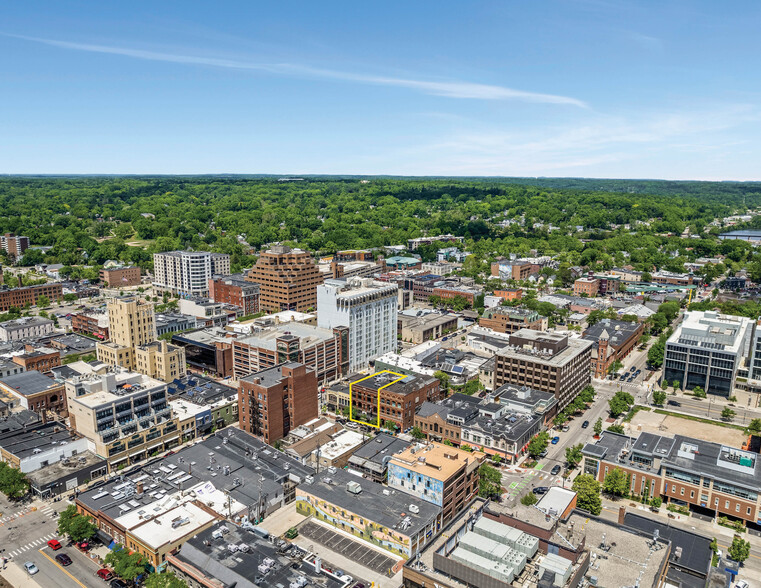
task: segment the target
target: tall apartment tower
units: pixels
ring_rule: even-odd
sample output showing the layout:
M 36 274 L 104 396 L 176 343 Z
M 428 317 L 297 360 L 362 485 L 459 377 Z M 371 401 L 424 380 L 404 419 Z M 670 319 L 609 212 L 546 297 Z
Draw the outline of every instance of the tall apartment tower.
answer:
M 182 251 L 154 253 L 154 277 L 153 286 L 155 290 L 185 297 L 207 297 L 209 293 L 209 280 L 215 275 L 230 275 L 230 256 L 226 254 L 204 252 Z
M 110 299 L 107 306 L 109 319 L 109 341 L 97 343 L 96 348 L 98 360 L 109 365 L 116 365 L 165 381 L 184 376 L 186 372 L 184 348 L 157 341 L 156 329 L 153 305 L 132 297 Z
M 283 364 L 240 378 L 239 405 L 239 423 L 242 430 L 261 437 L 270 444 L 288 435 L 291 430 L 319 416 L 318 397 L 318 385 L 315 371 L 300 363 L 288 362 Z
M 347 279 L 329 279 L 323 284 L 317 287 L 317 303 L 318 327 L 332 329 L 342 326 L 349 327 L 349 371 L 358 371 L 366 368 L 371 360 L 397 349 L 397 285 L 366 278 L 351 278 Z
M 246 279 L 251 282 L 258 283 L 260 287 L 260 310 L 272 313 L 286 310 L 307 311 L 317 307 L 317 286 L 323 283 L 324 278 L 309 253 L 300 249 L 292 249 L 286 246 L 276 246 L 261 254 L 255 266 L 250 270 Z
M 29 239 L 25 236 L 17 236 L 10 233 L 6 233 L 0 237 L 0 245 L 11 257 L 16 258 L 21 257 L 28 248 L 29 246 Z

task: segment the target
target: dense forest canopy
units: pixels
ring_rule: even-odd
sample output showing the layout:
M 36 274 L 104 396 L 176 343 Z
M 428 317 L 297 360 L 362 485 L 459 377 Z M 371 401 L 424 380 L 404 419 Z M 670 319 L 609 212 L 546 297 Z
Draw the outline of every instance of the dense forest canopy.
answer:
M 421 179 L 317 177 L 285 182 L 273 177 L 160 176 L 156 177 L 10 177 L 0 179 L 0 231 L 29 236 L 32 244 L 52 247 L 45 254 L 32 250 L 21 262 L 26 265 L 43 262 L 100 264 L 111 258 L 151 267 L 151 252 L 181 248 L 219 251 L 233 254 L 233 265 L 240 269 L 252 261 L 238 235 L 255 249 L 274 241 L 296 244 L 314 251 L 329 253 L 344 248 L 366 248 L 405 243 L 408 238 L 444 233 L 466 237 L 466 246 L 484 261 L 497 255 L 524 254 L 535 248 L 540 254 L 563 254 L 569 263 L 607 267 L 627 261 L 638 267 L 674 267 L 697 255 L 726 254 L 738 263 L 748 261 L 753 249 L 743 241 L 719 242 L 717 226 L 701 240 L 678 238 L 685 228 L 699 235 L 712 220 L 761 206 L 761 183 L 720 182 L 668 182 L 629 180 L 541 179 L 524 178 Z M 508 220 L 517 221 L 505 227 L 498 223 Z M 615 225 L 631 224 L 631 231 Z

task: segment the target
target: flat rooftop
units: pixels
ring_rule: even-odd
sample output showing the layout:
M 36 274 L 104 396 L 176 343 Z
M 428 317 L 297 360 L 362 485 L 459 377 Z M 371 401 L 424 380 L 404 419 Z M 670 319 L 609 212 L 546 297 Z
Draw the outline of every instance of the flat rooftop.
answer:
M 395 394 L 406 395 L 417 391 L 434 380 L 433 376 L 415 375 L 403 375 L 399 376 L 392 373 L 384 372 L 386 373 L 377 372 L 356 385 L 376 391 L 380 388 L 388 385 L 384 390 Z M 357 375 L 349 380 L 351 384 L 367 376 Z M 389 385 L 393 381 L 393 384 Z
M 290 322 L 257 332 L 246 337 L 236 339 L 239 343 L 271 350 L 276 350 L 276 342 L 278 338 L 288 335 L 300 338 L 300 348 L 308 347 L 318 343 L 333 340 L 334 334 L 332 330 L 318 327 L 299 322 Z
M 219 515 L 213 514 L 193 503 L 186 503 L 169 510 L 162 514 L 147 521 L 131 530 L 131 535 L 148 547 L 155 549 L 167 544 L 175 543 L 189 534 L 193 534 L 206 525 L 217 519 Z
M 62 443 L 67 443 L 83 438 L 75 432 L 56 422 L 50 422 L 37 425 L 30 429 L 14 430 L 0 435 L 0 447 L 7 452 L 14 455 L 22 460 L 34 454 L 54 449 Z
M 464 466 L 478 461 L 483 454 L 479 452 L 471 452 L 437 443 L 430 443 L 426 445 L 416 444 L 399 453 L 395 454 L 389 462 L 409 470 L 432 478 L 445 481 Z
M 7 389 L 23 396 L 28 396 L 40 393 L 50 389 L 60 387 L 61 384 L 50 378 L 35 370 L 31 370 L 22 373 L 10 375 L 0 379 L 0 384 L 4 385 Z
M 257 586 L 285 587 L 296 586 L 331 588 L 345 588 L 352 585 L 323 570 L 318 572 L 310 565 L 302 560 L 303 552 L 294 545 L 288 545 L 288 551 L 282 550 L 257 534 L 228 522 L 219 522 L 188 540 L 173 557 L 184 567 L 194 568 L 200 573 L 219 582 L 220 587 L 253 588 Z M 234 551 L 230 549 L 231 544 L 235 546 Z
M 407 517 L 411 521 L 403 533 L 412 537 L 432 523 L 439 514 L 441 509 L 435 505 L 403 492 L 391 489 L 381 484 L 351 474 L 342 469 L 333 468 L 314 476 L 313 484 L 306 483 L 299 486 L 298 490 L 324 500 L 331 504 L 356 514 L 360 514 L 373 521 L 390 529 L 401 530 L 402 523 Z M 347 491 L 348 482 L 355 482 L 361 485 L 361 492 L 357 494 Z M 418 513 L 411 512 L 410 504 L 418 507 Z
M 43 488 L 52 483 L 63 478 L 71 475 L 75 472 L 90 468 L 99 465 L 105 470 L 107 469 L 107 461 L 93 453 L 89 451 L 85 451 L 69 459 L 67 464 L 60 461 L 31 472 L 26 473 L 26 477 L 31 481 L 39 488 Z

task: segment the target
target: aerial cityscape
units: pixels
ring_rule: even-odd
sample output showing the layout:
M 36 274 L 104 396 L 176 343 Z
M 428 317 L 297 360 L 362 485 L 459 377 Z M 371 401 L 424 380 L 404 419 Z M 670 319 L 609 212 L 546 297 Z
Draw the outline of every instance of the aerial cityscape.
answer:
M 761 588 L 761 159 L 757 28 L 761 5 L 597 0 L 464 4 L 447 1 L 372 5 L 224 3 L 24 4 L 5 7 L 0 42 L 4 79 L 0 181 L 0 588 Z

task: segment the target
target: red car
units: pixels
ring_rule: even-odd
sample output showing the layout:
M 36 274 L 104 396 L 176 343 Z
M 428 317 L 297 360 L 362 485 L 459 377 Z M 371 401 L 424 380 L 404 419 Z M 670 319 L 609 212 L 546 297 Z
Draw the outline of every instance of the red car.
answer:
M 54 551 L 55 551 L 62 548 L 62 546 L 58 540 L 52 539 L 47 542 L 48 547 L 49 547 Z
M 105 568 L 102 568 L 96 572 L 96 575 L 100 577 L 102 579 L 106 581 L 107 581 L 114 577 L 111 571 Z
M 85 552 L 89 550 L 90 546 L 88 542 L 82 541 L 84 542 L 80 542 L 76 543 L 76 547 L 82 551 Z

